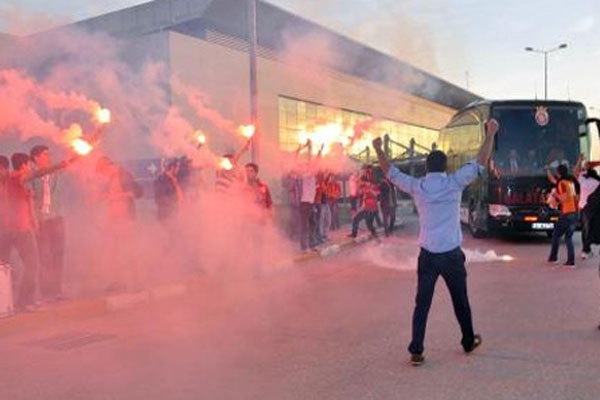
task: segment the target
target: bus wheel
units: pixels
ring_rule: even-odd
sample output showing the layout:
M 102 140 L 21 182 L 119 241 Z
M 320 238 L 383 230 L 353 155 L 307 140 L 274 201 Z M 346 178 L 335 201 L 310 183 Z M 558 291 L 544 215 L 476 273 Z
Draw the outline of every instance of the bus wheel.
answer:
M 468 222 L 469 230 L 473 238 L 484 238 L 486 232 L 479 228 L 476 224 L 477 213 L 474 204 L 470 204 L 472 205 L 469 208 L 469 215 Z

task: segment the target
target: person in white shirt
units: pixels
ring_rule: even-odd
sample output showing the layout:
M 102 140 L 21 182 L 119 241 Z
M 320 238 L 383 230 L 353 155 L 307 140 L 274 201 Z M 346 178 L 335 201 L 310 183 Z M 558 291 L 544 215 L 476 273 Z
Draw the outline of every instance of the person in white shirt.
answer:
M 315 209 L 316 185 L 317 183 L 315 174 L 311 172 L 309 166 L 305 166 L 304 170 L 301 176 L 300 216 L 301 220 L 300 239 L 301 250 L 305 251 L 309 249 L 314 249 L 316 245 L 316 232 Z

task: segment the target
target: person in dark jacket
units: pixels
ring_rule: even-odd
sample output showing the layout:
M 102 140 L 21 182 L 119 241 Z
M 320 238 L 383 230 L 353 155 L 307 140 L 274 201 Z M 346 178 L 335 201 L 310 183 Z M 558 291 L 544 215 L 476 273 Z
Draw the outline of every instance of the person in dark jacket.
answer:
M 397 199 L 395 188 L 393 184 L 384 176 L 382 171 L 378 169 L 378 181 L 380 193 L 379 198 L 380 208 L 382 212 L 384 232 L 385 236 L 389 236 L 394 229 L 396 217 Z
M 115 222 L 135 220 L 136 216 L 135 200 L 143 197 L 143 189 L 139 183 L 137 183 L 132 174 L 106 157 L 101 157 L 96 164 L 96 173 L 99 178 L 97 192 L 98 200 L 105 203 L 107 206 L 108 217 Z
M 157 217 L 160 222 L 165 222 L 176 216 L 183 198 L 183 191 L 178 179 L 180 166 L 178 158 L 166 162 L 164 172 L 157 177 L 154 183 L 154 190 L 155 202 L 157 206 Z

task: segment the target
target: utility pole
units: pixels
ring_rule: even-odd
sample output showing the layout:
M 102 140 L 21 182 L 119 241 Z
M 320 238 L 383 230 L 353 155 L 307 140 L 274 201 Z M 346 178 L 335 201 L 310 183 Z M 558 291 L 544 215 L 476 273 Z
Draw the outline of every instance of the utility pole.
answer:
M 251 123 L 255 128 L 255 133 L 252 138 L 251 155 L 252 162 L 258 162 L 259 154 L 259 145 L 261 138 L 261 130 L 258 123 L 258 99 L 257 76 L 257 57 L 256 53 L 257 45 L 257 7 L 256 0 L 248 0 L 248 40 L 250 75 L 250 117 Z

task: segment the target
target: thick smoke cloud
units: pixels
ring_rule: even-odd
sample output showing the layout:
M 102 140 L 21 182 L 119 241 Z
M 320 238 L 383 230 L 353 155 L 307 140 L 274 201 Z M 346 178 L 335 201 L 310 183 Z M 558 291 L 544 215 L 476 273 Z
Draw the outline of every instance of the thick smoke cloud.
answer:
M 76 122 L 81 126 L 84 138 L 92 135 L 94 128 L 90 116 L 99 105 L 110 108 L 113 117 L 90 156 L 84 157 L 63 174 L 66 184 L 65 216 L 68 222 L 67 276 L 73 292 L 78 294 L 118 288 L 133 289 L 193 273 L 232 274 L 237 277 L 249 277 L 279 267 L 292 258 L 293 248 L 270 219 L 261 214 L 241 180 L 226 194 L 214 192 L 214 180 L 224 149 L 212 146 L 211 133 L 227 137 L 240 148 L 246 140 L 239 135 L 239 125 L 248 121 L 233 121 L 210 106 L 210 96 L 199 87 L 190 86 L 171 73 L 165 63 L 149 54 L 126 61 L 132 45 L 106 35 L 69 28 L 19 39 L 14 46 L 4 52 L 0 66 L 0 96 L 7 112 L 0 117 L 0 144 L 15 137 L 29 146 L 38 142 L 51 143 L 55 159 L 69 152 L 63 137 Z M 111 214 L 111 198 L 105 193 L 110 183 L 97 171 L 96 162 L 102 155 L 117 161 L 142 158 L 186 156 L 191 161 L 193 189 L 180 206 L 180 215 L 167 225 L 156 222 L 151 182 L 143 182 L 147 194 L 137 201 L 136 222 L 117 220 Z M 357 168 L 348 156 L 348 148 L 356 141 L 370 142 L 369 130 L 378 120 L 374 117 L 342 131 L 340 126 L 327 127 L 326 121 L 320 121 L 309 138 L 313 141 L 312 158 L 308 157 L 306 148 L 300 155 L 281 152 L 276 141 L 266 142 L 261 151 L 262 161 L 278 166 L 278 174 L 325 170 L 346 175 Z M 285 63 L 299 69 L 319 87 L 325 101 L 331 89 L 323 78 L 324 69 L 346 63 L 349 67 L 362 61 L 360 53 L 343 59 L 333 43 L 319 32 L 305 32 L 301 36 L 290 31 L 279 54 Z M 210 126 L 212 131 L 206 133 L 207 143 L 199 146 L 197 140 L 199 121 Z M 320 147 L 325 144 L 323 157 L 316 156 Z M 237 175 L 243 176 L 243 167 L 238 165 Z M 386 64 L 378 68 L 388 74 Z M 413 77 L 398 77 L 412 82 Z
M 69 295 L 78 296 L 125 290 L 130 291 L 199 274 L 247 280 L 280 268 L 292 259 L 293 249 L 270 219 L 257 205 L 243 180 L 243 168 L 238 168 L 239 179 L 226 194 L 213 191 L 214 176 L 219 159 L 212 154 L 210 136 L 205 146 L 198 146 L 194 121 L 202 120 L 210 124 L 222 135 L 232 136 L 241 147 L 245 140 L 239 136 L 237 125 L 206 105 L 201 89 L 187 86 L 169 74 L 166 65 L 150 57 L 126 63 L 125 56 L 131 44 L 100 34 L 70 28 L 20 39 L 3 54 L 0 70 L 0 105 L 4 111 L 0 117 L 0 147 L 4 154 L 8 149 L 28 152 L 33 144 L 50 143 L 54 160 L 67 156 L 71 152 L 65 140 L 80 135 L 78 125 L 84 138 L 91 138 L 95 131 L 93 112 L 101 106 L 110 108 L 112 116 L 93 152 L 60 174 L 63 190 L 64 213 L 67 223 L 67 239 L 65 284 Z M 108 157 L 119 164 L 121 160 L 157 157 L 187 157 L 191 160 L 190 189 L 180 206 L 179 215 L 167 223 L 157 223 L 151 181 L 141 182 L 146 194 L 137 201 L 135 221 L 115 217 L 115 199 L 110 187 L 114 182 L 98 172 L 96 162 L 101 157 Z M 171 101 L 172 94 L 182 97 L 194 112 L 196 120 L 188 119 Z M 19 278 L 19 260 L 13 256 L 17 280 Z

